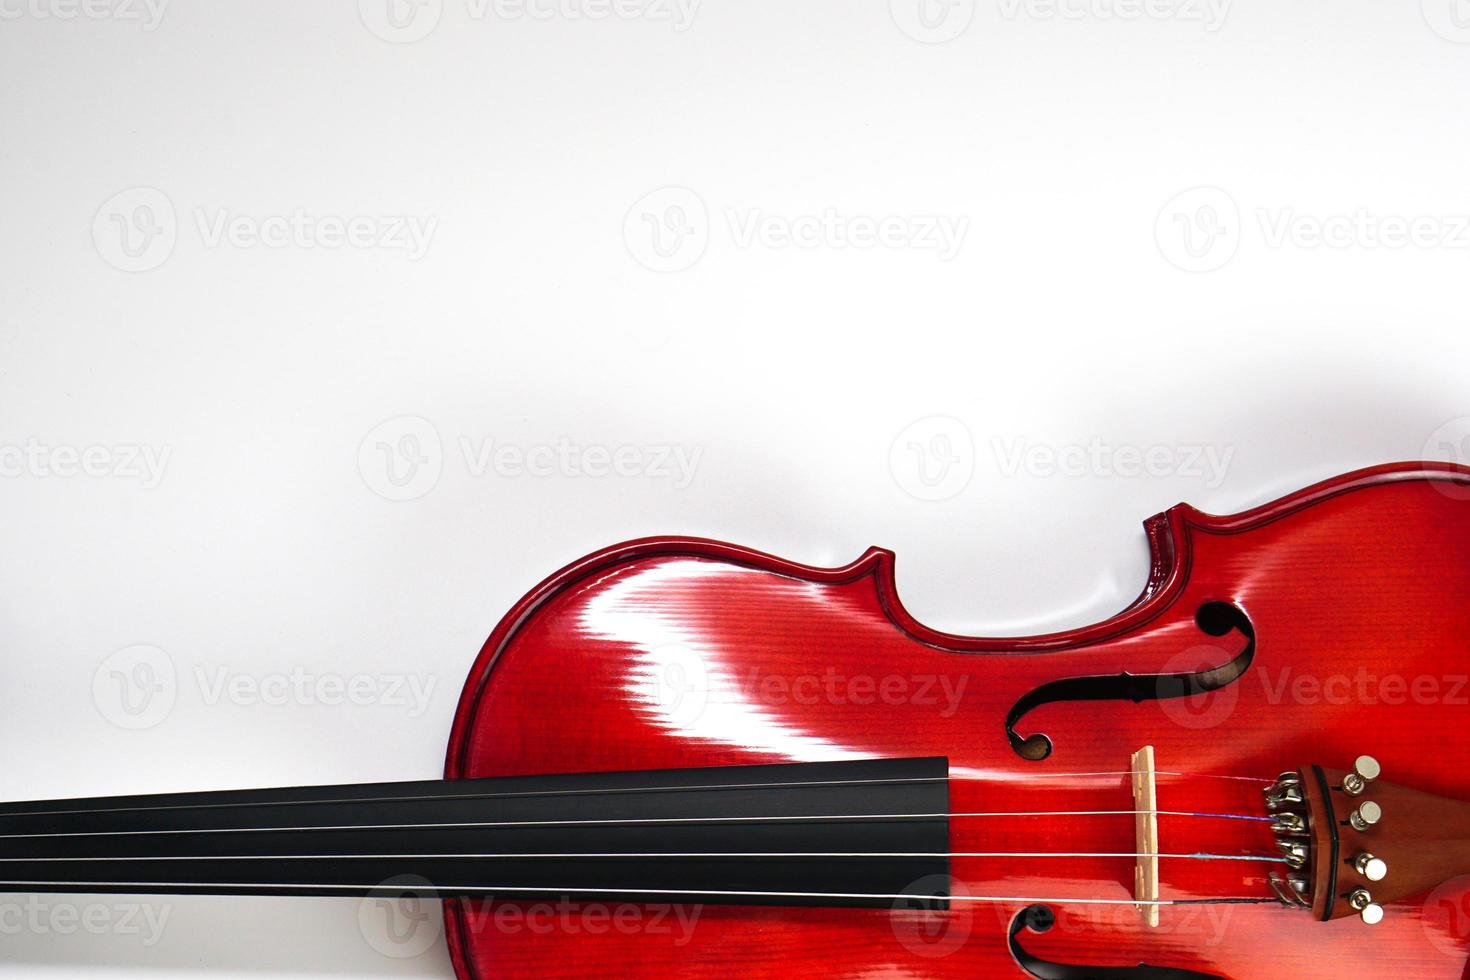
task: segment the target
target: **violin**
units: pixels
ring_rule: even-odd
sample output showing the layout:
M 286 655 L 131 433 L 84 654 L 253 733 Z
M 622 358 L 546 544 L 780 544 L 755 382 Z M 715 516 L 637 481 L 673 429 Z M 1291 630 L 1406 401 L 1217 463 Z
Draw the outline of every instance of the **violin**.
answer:
M 458 977 L 951 978 L 1182 980 L 1197 978 L 1465 977 L 1470 949 L 1470 468 L 1408 462 L 1350 473 L 1230 517 L 1178 505 L 1144 523 L 1152 563 L 1141 595 L 1115 617 L 1081 629 L 1022 638 L 982 638 L 939 632 L 913 619 L 895 591 L 894 554 L 876 547 L 844 567 L 819 569 L 710 539 L 646 538 L 596 552 L 553 573 L 504 615 L 479 654 L 462 689 L 442 780 L 44 801 L 0 805 L 0 890 L 22 892 L 357 896 L 361 900 L 410 893 L 441 901 L 449 950 Z

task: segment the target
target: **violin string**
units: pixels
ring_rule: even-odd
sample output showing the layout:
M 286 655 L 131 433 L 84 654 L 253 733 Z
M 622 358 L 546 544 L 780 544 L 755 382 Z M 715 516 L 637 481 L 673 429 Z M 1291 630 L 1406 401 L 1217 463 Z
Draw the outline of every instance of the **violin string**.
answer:
M 1225 819 L 1271 823 L 1276 817 L 1219 813 L 1165 810 L 1130 809 L 1123 810 L 1033 811 L 1000 811 L 957 813 L 951 816 L 969 818 L 1006 817 L 1120 816 L 1131 815 L 1151 815 L 1196 818 Z
M 0 834 L 0 839 L 39 839 L 44 838 L 138 836 L 181 834 L 320 832 L 395 830 L 472 829 L 518 827 L 601 826 L 645 826 L 691 824 L 818 822 L 857 821 L 946 820 L 969 818 L 1151 815 L 1270 822 L 1275 818 L 1230 814 L 1135 809 L 1129 810 L 935 813 L 794 815 L 596 819 L 568 820 L 496 821 L 268 827 L 196 828 L 161 828 L 142 830 L 12 834 Z
M 2 888 L 126 888 L 135 890 L 191 888 L 289 892 L 304 890 L 331 890 L 373 894 L 384 892 L 397 896 L 426 893 L 447 893 L 450 897 L 468 894 L 502 895 L 512 897 L 524 894 L 570 894 L 721 898 L 812 899 L 935 903 L 940 902 L 1109 905 L 1116 906 L 1162 906 L 1213 904 L 1281 904 L 1277 898 L 1233 897 L 1214 899 L 1155 899 L 1046 898 L 958 894 L 936 895 L 889 893 L 654 889 L 650 888 L 600 888 L 582 889 L 563 887 L 498 886 L 406 887 L 386 884 L 310 883 L 145 882 L 69 881 L 0 881 Z
M 321 799 L 229 802 L 30 811 L 0 811 L 0 818 L 131 812 L 154 812 L 176 810 L 192 810 L 369 803 L 408 803 L 426 801 L 480 800 L 710 791 L 832 787 L 836 788 L 890 785 L 935 784 L 948 782 L 951 777 L 914 777 L 907 778 L 807 781 L 614 788 L 597 788 L 511 792 L 457 793 L 387 797 L 352 797 Z
M 1048 773 L 1033 773 L 1005 774 L 1003 778 L 997 779 L 981 775 L 951 774 L 950 779 L 955 780 L 989 782 L 996 781 L 1057 779 L 1063 778 L 1112 777 L 1126 777 L 1136 775 L 1131 771 Z M 1257 777 L 1188 772 L 1155 771 L 1154 775 L 1160 777 L 1175 777 L 1239 781 L 1268 786 L 1274 784 L 1277 780 Z
M 1040 852 L 961 852 L 645 852 L 507 853 L 407 854 L 346 854 L 110 856 L 20 857 L 0 856 L 1 863 L 168 861 L 303 860 L 495 860 L 536 859 L 540 860 L 683 859 L 846 859 L 871 858 L 896 859 L 995 858 L 1149 858 L 1172 859 L 1287 863 L 1287 858 L 1264 855 L 1224 855 L 1205 853 Z
M 474 793 L 449 793 L 384 797 L 349 797 L 318 799 L 146 805 L 40 810 L 7 810 L 0 803 L 0 818 L 138 812 L 162 812 L 166 811 L 375 803 L 409 803 L 413 802 L 533 798 L 737 790 L 935 784 L 956 781 L 976 782 L 1033 781 L 1074 778 L 1122 777 L 1134 775 L 1130 770 L 1109 772 L 1038 773 L 1007 774 L 1001 779 L 961 774 L 933 777 L 714 784 L 679 786 L 655 786 Z M 1155 776 L 1231 780 L 1269 785 L 1275 781 L 1252 777 L 1186 772 L 1156 772 Z

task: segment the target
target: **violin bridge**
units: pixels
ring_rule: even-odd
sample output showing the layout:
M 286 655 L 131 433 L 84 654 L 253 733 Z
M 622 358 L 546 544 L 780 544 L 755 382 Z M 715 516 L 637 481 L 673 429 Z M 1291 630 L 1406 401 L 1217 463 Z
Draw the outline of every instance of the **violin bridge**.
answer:
M 1135 859 L 1134 892 L 1135 900 L 1143 904 L 1136 906 L 1147 926 L 1158 927 L 1160 923 L 1160 906 L 1156 904 L 1159 899 L 1160 883 L 1157 807 L 1156 770 L 1153 745 L 1146 745 L 1133 754 L 1131 760 L 1131 780 L 1135 811 Z

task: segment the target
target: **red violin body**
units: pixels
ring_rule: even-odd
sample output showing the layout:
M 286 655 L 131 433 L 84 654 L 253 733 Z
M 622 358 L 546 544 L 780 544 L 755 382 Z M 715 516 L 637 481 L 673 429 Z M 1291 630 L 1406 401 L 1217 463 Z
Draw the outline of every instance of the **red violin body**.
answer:
M 1365 752 L 1381 761 L 1385 780 L 1454 800 L 1470 800 L 1470 655 L 1470 472 L 1445 464 L 1401 464 L 1351 474 L 1233 517 L 1214 517 L 1182 505 L 1146 522 L 1153 567 L 1141 596 L 1118 616 L 1081 630 L 1026 638 L 987 639 L 939 633 L 913 620 L 895 593 L 892 553 L 873 549 L 845 568 L 810 568 L 730 545 L 695 539 L 643 539 L 589 556 L 548 578 L 502 620 L 473 666 L 456 718 L 445 773 L 451 778 L 944 755 L 949 760 L 953 894 L 995 897 L 938 911 L 720 906 L 671 909 L 642 905 L 535 909 L 537 902 L 446 902 L 450 947 L 460 977 L 966 977 L 1087 976 L 1146 963 L 1164 976 L 1335 978 L 1345 975 L 1461 979 L 1470 949 L 1470 879 L 1452 879 L 1428 895 L 1390 904 L 1374 927 L 1351 917 L 1328 921 L 1280 904 L 1167 905 L 1151 927 L 1134 905 L 1134 806 L 1127 772 L 1132 753 L 1151 744 L 1158 764 L 1158 848 L 1165 854 L 1271 854 L 1276 846 L 1266 823 L 1181 815 L 1263 813 L 1261 790 L 1283 770 L 1314 764 L 1344 768 Z M 1268 899 L 1267 864 L 1162 858 L 1159 895 L 1166 900 Z M 1121 677 L 1197 677 L 1234 663 L 1233 675 L 1206 694 L 1129 698 Z M 1250 628 L 1205 630 L 1205 608 L 1237 610 Z M 1017 943 L 1037 962 L 1069 965 L 1080 973 L 1033 973 L 1017 959 Z M 1018 924 L 1018 914 L 1039 903 L 1054 912 L 1054 922 Z

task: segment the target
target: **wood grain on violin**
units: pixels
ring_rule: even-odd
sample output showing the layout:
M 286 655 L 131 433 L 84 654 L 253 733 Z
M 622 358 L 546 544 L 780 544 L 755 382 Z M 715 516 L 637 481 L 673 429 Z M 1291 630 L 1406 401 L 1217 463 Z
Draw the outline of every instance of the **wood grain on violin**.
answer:
M 460 977 L 986 977 L 1115 978 L 1408 976 L 1460 980 L 1470 949 L 1470 740 L 1465 640 L 1470 634 L 1470 470 L 1416 462 L 1359 471 L 1230 518 L 1179 506 L 1146 522 L 1152 565 L 1143 594 L 1118 616 L 1082 630 L 997 640 L 940 633 L 915 621 L 897 599 L 891 553 L 876 548 L 844 568 L 810 568 L 736 546 L 698 539 L 643 539 L 587 556 L 544 581 L 502 619 L 471 668 L 451 734 L 444 782 L 0 805 L 0 888 L 363 895 L 414 885 L 444 898 L 451 955 Z M 1452 915 L 1425 905 L 1431 891 Z

